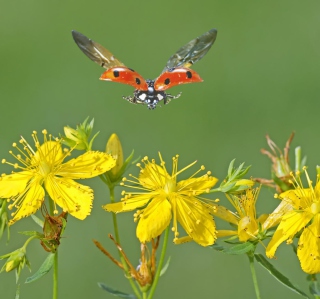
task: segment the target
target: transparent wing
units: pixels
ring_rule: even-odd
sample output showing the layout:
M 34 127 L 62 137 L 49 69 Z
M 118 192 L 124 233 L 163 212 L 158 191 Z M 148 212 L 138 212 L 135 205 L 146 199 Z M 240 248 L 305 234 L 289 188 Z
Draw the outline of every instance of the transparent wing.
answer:
M 73 38 L 76 43 L 83 53 L 92 60 L 98 64 L 106 69 L 107 69 L 118 66 L 124 66 L 124 64 L 116 58 L 114 56 L 112 53 L 99 44 L 88 38 L 82 34 L 78 32 L 73 30 L 72 33 Z
M 164 72 L 169 69 L 179 67 L 188 68 L 201 59 L 209 50 L 213 44 L 216 38 L 217 34 L 217 29 L 212 29 L 200 36 L 192 40 L 182 47 L 173 55 L 169 59 L 163 71 Z

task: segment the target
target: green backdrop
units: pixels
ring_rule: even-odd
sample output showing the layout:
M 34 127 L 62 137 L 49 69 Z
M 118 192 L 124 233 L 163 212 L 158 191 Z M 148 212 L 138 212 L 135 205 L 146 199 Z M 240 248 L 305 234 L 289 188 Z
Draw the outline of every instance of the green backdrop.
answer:
M 206 1 L 202 0 L 154 1 L 50 1 L 1 1 L 0 10 L 0 97 L 1 101 L 0 156 L 10 160 L 11 143 L 18 141 L 21 135 L 31 141 L 30 133 L 34 130 L 40 131 L 45 128 L 57 137 L 65 125 L 74 126 L 89 116 L 95 118 L 95 130 L 100 132 L 94 147 L 103 150 L 110 133 L 116 132 L 122 140 L 126 156 L 134 149 L 137 156 L 156 157 L 159 150 L 168 162 L 174 154 L 180 154 L 180 166 L 197 160 L 221 180 L 225 175 L 228 164 L 233 159 L 253 165 L 249 175 L 257 177 L 269 177 L 271 163 L 258 151 L 266 145 L 265 134 L 269 133 L 274 140 L 282 146 L 293 130 L 297 133 L 292 146 L 302 145 L 303 151 L 307 155 L 311 174 L 319 161 L 319 144 L 317 133 L 319 119 L 320 69 L 320 2 L 291 0 L 273 1 Z M 207 56 L 193 67 L 205 79 L 203 83 L 180 86 L 170 89 L 172 95 L 182 91 L 182 96 L 168 105 L 150 112 L 145 106 L 133 105 L 121 99 L 123 95 L 130 95 L 133 91 L 131 86 L 97 80 L 104 70 L 84 56 L 72 40 L 71 29 L 79 31 L 108 48 L 123 62 L 147 78 L 157 77 L 168 59 L 178 48 L 211 28 L 218 28 L 217 40 Z M 60 266 L 60 298 L 113 298 L 97 287 L 97 282 L 103 282 L 126 291 L 131 291 L 121 271 L 97 250 L 91 240 L 97 239 L 116 256 L 116 250 L 106 234 L 112 231 L 111 215 L 99 208 L 108 201 L 108 191 L 98 178 L 88 182 L 95 190 L 95 199 L 92 214 L 85 222 L 70 217 L 59 252 Z M 255 298 L 248 262 L 246 256 L 228 256 L 191 243 L 180 245 L 169 244 L 168 253 L 171 258 L 170 268 L 160 281 L 155 298 Z M 279 247 L 274 265 L 307 292 L 307 287 L 298 260 L 285 244 Z M 139 249 L 131 213 L 119 215 L 123 246 L 132 260 L 138 259 Z M 258 278 L 263 298 L 300 298 L 279 284 L 257 265 Z M 11 242 L 7 246 L 4 238 L 0 242 L 0 255 L 22 246 L 25 237 L 16 233 L 23 230 L 38 229 L 31 219 L 22 219 L 11 228 Z M 21 298 L 50 298 L 52 289 L 51 274 L 34 283 L 21 286 Z M 15 279 L 13 272 L 0 274 L 0 298 L 14 298 Z M 35 271 L 47 255 L 37 241 L 28 246 L 28 256 Z M 265 189 L 258 202 L 257 211 L 271 212 L 277 203 L 271 191 Z M 22 283 L 30 274 L 25 269 L 20 278 Z M 1 172 L 12 171 L 9 167 L 1 165 Z M 138 174 L 134 166 L 130 172 Z

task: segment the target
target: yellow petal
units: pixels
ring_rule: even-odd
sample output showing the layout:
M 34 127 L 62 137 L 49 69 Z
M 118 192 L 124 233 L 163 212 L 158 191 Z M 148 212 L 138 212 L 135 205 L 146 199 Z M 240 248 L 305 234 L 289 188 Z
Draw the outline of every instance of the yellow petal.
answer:
M 48 193 L 54 202 L 60 206 L 63 210 L 68 212 L 73 216 L 81 220 L 85 219 L 90 213 L 92 207 L 93 195 L 93 191 L 90 187 L 76 183 L 76 182 L 70 179 L 54 177 L 53 175 L 47 177 L 45 181 L 45 187 Z
M 164 169 L 160 166 L 156 164 L 150 163 L 148 163 L 143 170 L 140 171 L 139 178 L 139 183 L 144 187 L 151 190 L 154 190 L 160 187 L 165 185 L 166 179 L 168 175 L 165 169 Z
M 295 209 L 304 209 L 310 206 L 310 201 L 312 197 L 312 192 L 310 188 L 305 188 L 307 189 L 300 188 L 302 189 L 290 190 L 284 192 L 279 195 L 279 198 L 283 200 L 291 200 L 292 204 L 293 205 Z
M 265 231 L 266 230 L 278 224 L 281 220 L 284 215 L 293 210 L 293 202 L 288 198 L 284 199 L 283 199 L 278 206 L 267 218 L 263 223 L 262 227 Z
M 203 246 L 208 246 L 214 244 L 216 237 L 216 230 L 214 221 L 212 215 L 210 215 L 208 208 L 204 205 L 197 199 L 194 197 L 178 196 L 174 199 L 170 199 L 175 201 L 176 208 L 175 211 L 177 219 L 187 233 L 194 241 Z
M 178 182 L 176 189 L 179 191 L 182 190 L 186 190 L 187 193 L 190 189 L 191 190 L 195 191 L 195 194 L 192 195 L 198 195 L 206 192 L 206 190 L 210 189 L 215 185 L 218 180 L 217 178 L 209 176 L 203 176 L 199 178 L 192 178 Z
M 255 239 L 255 234 L 258 230 L 258 225 L 256 220 L 255 219 L 248 216 L 246 216 L 240 219 L 238 226 L 238 233 L 239 241 L 244 242 L 245 242 L 250 239 Z
M 304 230 L 299 239 L 298 246 L 297 254 L 300 261 L 302 270 L 309 274 L 316 274 L 320 272 L 320 238 L 319 240 L 320 232 L 320 215 L 318 214 L 314 217 L 314 222 L 306 228 Z
M 218 217 L 225 221 L 233 224 L 238 225 L 239 217 L 235 216 L 236 215 L 223 206 L 219 205 L 215 203 L 209 203 L 213 208 L 213 215 L 216 217 Z
M 146 194 L 137 195 L 130 198 L 131 199 L 124 200 L 120 202 L 107 204 L 103 206 L 103 210 L 104 209 L 109 212 L 114 212 L 114 213 L 131 211 L 144 206 L 148 203 L 150 199 L 154 197 L 154 194 L 150 193 L 146 193 Z
M 237 231 L 227 230 L 217 230 L 216 232 L 217 238 L 219 238 L 223 237 L 236 235 L 238 234 Z
M 162 234 L 162 233 L 170 223 L 171 219 L 171 205 L 165 197 L 159 196 L 154 198 L 144 210 L 138 224 L 136 234 L 141 243 L 145 243 L 158 236 Z
M 60 169 L 56 174 L 63 177 L 71 179 L 78 179 L 91 178 L 99 175 L 109 170 L 115 166 L 116 161 L 112 157 L 112 156 L 105 153 L 99 152 L 89 151 L 80 156 L 69 161 L 61 165 Z
M 21 193 L 25 190 L 27 185 L 29 181 L 32 177 L 34 175 L 30 172 L 26 171 L 20 171 L 22 172 L 11 174 L 10 174 L 0 177 L 0 198 L 9 198 Z
M 42 203 L 44 199 L 45 194 L 44 190 L 41 185 L 35 182 L 29 186 L 29 188 L 24 197 L 21 198 L 21 203 L 19 203 L 19 206 L 17 210 L 14 214 L 14 217 L 9 221 L 9 225 L 11 225 L 21 218 L 26 217 L 30 215 L 35 213 L 41 206 Z
M 61 145 L 61 143 L 56 141 L 48 141 L 44 143 L 37 149 L 37 150 L 35 154 L 32 158 L 31 160 L 31 164 L 37 164 L 40 162 L 46 162 L 47 164 L 54 165 L 61 163 L 63 161 L 64 157 Z
M 278 246 L 284 241 L 292 237 L 304 227 L 306 226 L 313 216 L 311 213 L 300 211 L 302 212 L 291 211 L 283 217 L 281 222 L 266 249 L 266 254 L 269 258 L 273 258 Z

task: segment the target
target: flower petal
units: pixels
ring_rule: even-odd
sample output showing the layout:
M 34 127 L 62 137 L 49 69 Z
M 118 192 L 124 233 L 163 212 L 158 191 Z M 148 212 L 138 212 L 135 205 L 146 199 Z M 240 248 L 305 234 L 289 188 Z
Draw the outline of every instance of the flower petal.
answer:
M 158 236 L 166 229 L 170 223 L 172 217 L 171 212 L 171 205 L 165 197 L 161 196 L 155 197 L 143 211 L 140 218 L 137 228 L 136 234 L 141 243 L 145 243 Z
M 217 230 L 216 232 L 217 238 L 219 238 L 229 236 L 237 235 L 238 233 L 237 231 L 229 230 Z
M 218 180 L 217 178 L 206 175 L 198 178 L 192 178 L 178 182 L 177 185 L 176 189 L 180 192 L 186 191 L 188 192 L 191 190 L 195 192 L 193 195 L 198 195 L 204 193 L 209 189 L 210 189 L 216 184 Z
M 306 226 L 313 216 L 313 214 L 306 212 L 300 211 L 302 212 L 291 211 L 283 217 L 281 222 L 266 249 L 266 254 L 269 258 L 273 258 L 278 246 L 284 241 L 291 238 L 305 226 Z
M 320 272 L 320 238 L 319 240 L 320 232 L 320 216 L 318 213 L 314 219 L 313 223 L 306 228 L 304 230 L 299 239 L 298 246 L 297 254 L 300 261 L 302 270 L 309 274 L 315 274 Z
M 212 213 L 215 217 L 219 217 L 221 219 L 225 221 L 233 224 L 238 225 L 239 219 L 235 214 L 223 206 L 210 202 L 212 203 L 208 203 L 209 205 L 213 207 L 213 213 Z
M 54 202 L 60 206 L 63 210 L 68 212 L 73 216 L 81 220 L 85 219 L 90 213 L 92 207 L 93 195 L 93 191 L 90 187 L 77 183 L 70 179 L 54 177 L 55 176 L 49 175 L 45 181 L 45 187 L 48 193 Z
M 131 211 L 135 209 L 140 208 L 146 205 L 149 201 L 151 199 L 155 196 L 151 193 L 147 193 L 145 194 L 137 195 L 121 201 L 121 202 L 107 204 L 102 207 L 107 211 L 116 213 L 120 212 L 124 212 Z
M 80 156 L 69 161 L 61 165 L 58 172 L 56 174 L 63 177 L 70 179 L 78 179 L 91 178 L 99 175 L 109 170 L 115 166 L 116 162 L 111 155 L 105 153 L 99 152 L 89 151 Z
M 176 207 L 175 211 L 178 222 L 180 223 L 187 233 L 194 241 L 203 246 L 206 246 L 214 244 L 216 237 L 216 229 L 214 220 L 212 215 L 210 215 L 208 208 L 204 205 L 198 199 L 194 197 L 181 196 L 177 195 L 176 198 L 171 198 L 172 202 L 174 201 Z
M 22 172 L 11 174 L 10 174 L 0 177 L 0 198 L 9 198 L 17 195 L 21 193 L 25 190 L 27 185 L 29 181 L 32 177 L 33 175 L 34 174 L 28 171 L 20 171 Z
M 156 164 L 152 163 L 147 163 L 149 164 L 146 164 L 145 168 L 140 171 L 139 178 L 139 183 L 144 187 L 151 190 L 154 190 L 160 187 L 163 187 L 166 181 L 166 179 L 168 175 L 165 169 L 162 167 Z
M 271 213 L 263 223 L 262 226 L 263 229 L 266 230 L 278 224 L 281 220 L 284 215 L 293 210 L 293 202 L 288 198 L 284 198 L 280 203 L 276 209 Z
M 26 217 L 32 214 L 33 214 L 40 208 L 43 201 L 44 200 L 45 192 L 43 188 L 38 182 L 33 182 L 29 187 L 25 195 L 21 198 L 20 203 L 17 204 L 18 207 L 16 212 L 13 213 L 14 217 L 9 221 L 9 225 L 13 224 L 18 220 L 24 217 Z
M 48 141 L 44 143 L 39 147 L 34 155 L 31 160 L 31 164 L 37 164 L 40 162 L 46 162 L 47 164 L 54 165 L 61 163 L 63 161 L 64 157 L 61 145 L 61 143 L 57 141 Z

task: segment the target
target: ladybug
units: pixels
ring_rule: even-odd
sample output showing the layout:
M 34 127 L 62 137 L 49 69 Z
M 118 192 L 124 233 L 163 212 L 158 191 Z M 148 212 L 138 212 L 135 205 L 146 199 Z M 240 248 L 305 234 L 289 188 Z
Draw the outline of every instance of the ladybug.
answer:
M 217 29 L 212 29 L 200 36 L 192 40 L 182 47 L 173 55 L 169 59 L 165 67 L 159 77 L 154 80 L 146 79 L 132 69 L 127 67 L 112 54 L 109 50 L 78 32 L 73 30 L 72 33 L 74 41 L 86 56 L 106 69 L 99 79 L 103 80 L 116 82 L 132 85 L 135 89 L 133 96 L 123 96 L 123 99 L 136 104 L 146 104 L 149 109 L 155 109 L 158 103 L 163 100 L 164 104 L 168 104 L 173 99 L 179 98 L 181 94 L 174 96 L 165 92 L 167 89 L 176 85 L 203 81 L 196 71 L 189 69 L 192 65 L 203 57 L 209 50 L 215 41 L 217 34 Z

